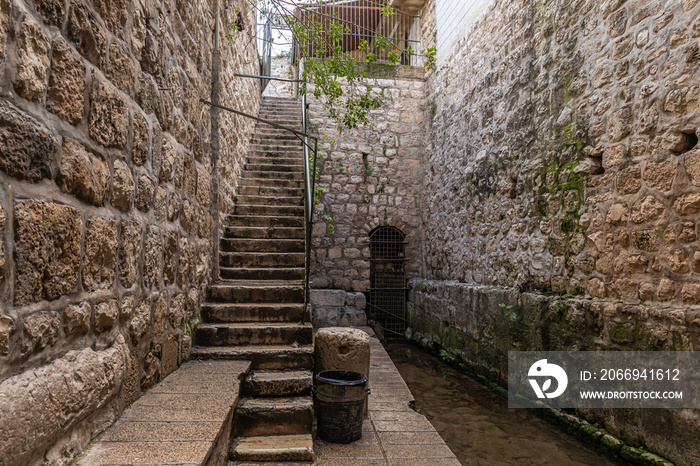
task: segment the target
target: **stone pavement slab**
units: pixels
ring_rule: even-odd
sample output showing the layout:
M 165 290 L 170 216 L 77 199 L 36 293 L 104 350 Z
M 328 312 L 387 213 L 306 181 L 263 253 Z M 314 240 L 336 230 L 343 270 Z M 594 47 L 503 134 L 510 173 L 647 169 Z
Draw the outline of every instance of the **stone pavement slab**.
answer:
M 371 465 L 392 466 L 459 466 L 460 463 L 427 419 L 409 407 L 409 402 L 413 401 L 413 397 L 390 358 L 371 330 L 366 330 L 371 336 L 370 344 L 371 352 L 369 381 L 372 392 L 369 398 L 369 419 L 364 422 L 362 439 L 348 445 L 332 444 L 315 438 L 317 459 L 315 464 L 325 466 L 367 466 Z
M 130 406 L 118 421 L 93 443 L 86 453 L 76 464 L 82 466 L 127 465 L 223 465 L 227 463 L 228 443 L 234 409 L 238 400 L 241 379 L 249 370 L 251 364 L 247 361 L 209 360 L 205 361 L 194 360 L 185 364 Z

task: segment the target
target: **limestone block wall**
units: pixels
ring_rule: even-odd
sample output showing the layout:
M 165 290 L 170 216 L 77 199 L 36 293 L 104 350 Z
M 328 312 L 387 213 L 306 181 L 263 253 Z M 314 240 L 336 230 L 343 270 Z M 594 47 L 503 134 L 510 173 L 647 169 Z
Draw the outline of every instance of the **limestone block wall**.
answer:
M 698 2 L 605 2 L 580 0 L 575 2 L 501 1 L 459 41 L 446 64 L 429 78 L 427 96 L 435 118 L 428 118 L 424 199 L 426 263 L 429 277 L 603 298 L 700 304 L 700 243 L 698 237 L 700 182 L 697 173 L 700 149 L 696 144 L 700 125 L 697 88 L 700 81 Z M 426 25 L 426 43 L 433 36 Z
M 327 138 L 322 142 L 318 162 L 319 175 L 316 186 L 324 191 L 319 195 L 321 215 L 316 215 L 313 238 L 311 267 L 312 287 L 364 292 L 369 290 L 370 258 L 369 233 L 378 226 L 396 226 L 406 235 L 406 276 L 410 278 L 420 276 L 421 263 L 419 242 L 421 221 L 420 198 L 422 172 L 421 160 L 422 156 L 424 114 L 423 110 L 424 96 L 423 70 L 419 68 L 378 65 L 380 69 L 373 71 L 383 77 L 370 78 L 370 84 L 383 101 L 382 107 L 369 113 L 369 124 L 338 134 L 336 122 L 329 119 L 320 101 L 314 99 L 309 91 L 309 118 L 311 128 Z
M 221 59 L 216 63 L 215 6 L 206 1 L 0 0 L 0 417 L 0 464 L 66 464 L 74 459 L 94 435 L 115 420 L 123 409 L 189 357 L 192 330 L 212 275 L 212 220 L 226 211 L 253 125 L 223 117 L 221 124 L 198 99 L 211 100 L 216 76 L 227 85 L 220 100 L 235 101 L 246 111 L 256 114 L 259 101 L 259 83 L 234 81 L 233 72 L 255 73 L 257 60 L 254 40 L 227 41 L 221 32 Z M 223 21 L 241 7 L 251 25 L 255 20 L 244 1 L 221 1 Z
M 414 283 L 409 305 L 411 336 L 427 345 L 445 348 L 480 372 L 503 382 L 507 350 L 697 350 L 700 276 L 698 235 L 700 184 L 696 174 L 700 149 L 696 144 L 700 126 L 698 102 L 700 79 L 700 4 L 696 1 L 545 1 L 498 0 L 462 36 L 436 71 L 426 74 L 426 143 L 424 164 L 422 246 L 427 281 Z M 590 410 L 581 414 L 635 445 L 642 445 L 682 465 L 700 462 L 700 425 L 695 411 L 664 411 Z M 424 45 L 435 44 L 435 3 L 429 0 L 423 12 Z M 504 306 L 517 315 L 513 320 Z
M 366 298 L 364 293 L 358 292 L 347 292 L 342 290 L 324 289 L 314 289 L 310 291 L 309 301 L 312 307 L 314 328 L 345 326 L 352 327 L 359 327 L 367 325 L 366 307 Z

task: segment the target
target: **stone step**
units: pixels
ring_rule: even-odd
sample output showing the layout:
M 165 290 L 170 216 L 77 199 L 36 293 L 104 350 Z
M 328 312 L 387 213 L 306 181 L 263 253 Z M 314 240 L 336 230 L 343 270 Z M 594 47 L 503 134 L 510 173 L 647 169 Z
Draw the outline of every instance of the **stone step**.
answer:
M 268 104 L 260 107 L 259 116 L 261 118 L 270 119 L 270 117 L 276 118 L 285 117 L 290 117 L 290 119 L 298 118 L 300 121 L 302 113 L 302 105 L 274 104 Z
M 289 146 L 282 144 L 277 144 L 276 141 L 271 141 L 270 143 L 264 144 L 254 144 L 254 143 L 250 145 L 250 151 L 254 153 L 274 153 L 278 154 L 291 153 L 303 153 L 303 148 L 301 144 L 297 147 L 298 146 Z
M 259 268 L 270 267 L 274 268 L 287 267 L 304 267 L 305 263 L 305 253 L 249 252 L 220 252 L 220 257 L 219 264 L 223 267 L 240 267 Z
M 236 215 L 249 215 L 272 216 L 288 216 L 295 217 L 304 215 L 304 205 L 250 205 L 238 203 L 234 205 L 233 214 Z
M 313 402 L 310 396 L 303 397 L 265 398 L 241 398 L 236 410 L 235 435 L 245 437 L 278 435 L 311 434 L 313 425 Z
M 257 187 L 270 188 L 280 187 L 285 188 L 304 188 L 304 180 L 300 179 L 296 180 L 292 179 L 252 178 L 243 177 L 241 180 L 241 186 L 253 186 Z
M 258 322 L 300 322 L 304 317 L 304 307 L 303 303 L 298 304 L 282 303 L 265 304 L 263 303 L 252 304 L 248 303 L 213 303 L 209 302 L 202 305 L 201 315 L 204 322 L 211 323 Z
M 299 196 L 259 196 L 239 195 L 235 198 L 236 203 L 248 205 L 303 205 L 304 201 L 303 197 Z
M 296 227 L 304 229 L 304 216 L 272 216 L 250 215 L 227 215 L 227 221 L 230 226 L 264 227 Z
M 311 345 L 313 337 L 311 324 L 268 322 L 261 323 L 257 322 L 249 323 L 202 323 L 197 326 L 195 336 L 196 344 L 203 346 L 231 346 L 254 345 L 276 345 L 281 344 L 304 345 Z
M 303 187 L 280 187 L 268 186 L 247 185 L 238 187 L 238 195 L 268 196 L 300 197 L 301 199 L 304 194 Z
M 223 238 L 220 242 L 222 251 L 229 252 L 276 252 L 280 253 L 293 252 L 305 252 L 305 241 L 301 239 L 231 239 Z
M 275 124 L 298 131 L 302 130 L 301 119 L 297 120 L 270 120 L 270 122 Z M 267 122 L 259 122 L 256 128 L 256 132 L 258 128 L 277 128 L 271 125 Z
M 311 434 L 302 434 L 300 435 L 273 436 L 241 437 L 235 439 L 230 452 L 230 460 L 235 461 L 274 462 L 287 462 L 294 461 L 310 462 L 314 460 L 313 439 Z
M 289 345 L 258 345 L 252 346 L 208 347 L 195 346 L 192 353 L 195 358 L 203 359 L 250 360 L 252 369 L 279 370 L 292 370 L 297 369 L 312 370 L 314 363 L 314 350 L 312 345 L 297 347 Z
M 280 137 L 283 139 L 294 139 L 300 141 L 297 135 L 287 130 L 270 127 L 269 125 L 265 125 L 263 128 L 262 125 L 255 129 L 253 136 L 258 137 L 269 138 L 267 137 L 275 138 Z
M 303 267 L 268 268 L 228 267 L 220 267 L 219 273 L 222 279 L 239 280 L 304 280 L 305 270 Z
M 283 141 L 288 144 L 290 143 L 297 144 L 301 144 L 301 140 L 300 136 L 288 130 L 284 129 L 278 129 L 278 131 L 284 131 L 284 133 L 278 134 L 271 134 L 269 135 L 262 132 L 257 131 L 253 133 L 253 140 L 260 138 L 267 141 Z M 288 120 L 292 120 L 294 118 L 281 117 L 280 119 Z M 273 120 L 273 118 L 268 118 L 264 118 L 268 120 Z
M 277 281 L 261 282 L 243 280 L 237 281 L 233 280 L 229 282 L 216 283 L 210 286 L 209 293 L 210 300 L 216 302 L 241 303 L 304 303 L 304 287 L 302 281 L 287 280 L 289 281 Z M 303 260 L 303 254 L 299 254 Z
M 249 372 L 243 385 L 243 392 L 245 396 L 262 397 L 299 396 L 310 394 L 311 388 L 313 384 L 313 375 L 312 371 L 262 371 L 258 370 Z
M 277 239 L 305 239 L 305 231 L 303 227 L 260 227 L 238 226 L 227 226 L 225 230 L 224 238 L 246 238 Z
M 295 134 L 289 131 L 285 130 L 280 130 L 274 129 L 272 130 L 265 130 L 255 131 L 251 140 L 263 141 L 267 142 L 272 141 L 294 141 L 299 144 L 301 144 L 300 138 Z
M 259 172 L 263 172 L 267 171 L 272 172 L 279 172 L 304 173 L 304 166 L 301 164 L 294 165 L 270 164 L 255 164 L 247 163 L 244 168 L 245 171 Z
M 247 164 L 268 165 L 282 165 L 299 166 L 303 169 L 303 156 L 293 158 L 273 157 L 247 157 Z
M 262 136 L 254 135 L 251 140 L 251 144 L 260 145 L 268 145 L 272 144 L 276 145 L 293 146 L 297 146 L 301 147 L 302 141 L 298 137 L 294 136 L 291 138 L 283 138 L 279 135 L 271 136 Z
M 242 179 L 267 179 L 303 181 L 304 177 L 303 171 L 291 172 L 275 170 L 268 170 L 262 171 L 245 169 L 242 173 Z
M 291 111 L 286 111 L 282 110 L 281 112 L 266 112 L 258 116 L 267 121 L 258 123 L 253 134 L 256 134 L 265 129 L 275 129 L 286 132 L 287 134 L 296 135 L 290 129 L 298 131 L 302 131 L 302 123 L 301 112 Z M 271 125 L 270 123 L 283 126 L 281 127 Z

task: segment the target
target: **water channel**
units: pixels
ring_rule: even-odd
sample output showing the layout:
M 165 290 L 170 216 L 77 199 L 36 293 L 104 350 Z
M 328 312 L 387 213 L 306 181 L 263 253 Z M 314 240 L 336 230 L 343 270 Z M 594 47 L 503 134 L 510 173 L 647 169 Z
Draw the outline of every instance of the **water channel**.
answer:
M 525 410 L 507 408 L 507 401 L 473 379 L 453 368 L 435 356 L 413 345 L 405 343 L 393 343 L 384 345 L 415 398 L 417 411 L 426 416 L 463 465 L 516 465 L 520 466 L 537 465 L 622 465 L 628 463 L 611 460 L 608 456 L 552 424 Z

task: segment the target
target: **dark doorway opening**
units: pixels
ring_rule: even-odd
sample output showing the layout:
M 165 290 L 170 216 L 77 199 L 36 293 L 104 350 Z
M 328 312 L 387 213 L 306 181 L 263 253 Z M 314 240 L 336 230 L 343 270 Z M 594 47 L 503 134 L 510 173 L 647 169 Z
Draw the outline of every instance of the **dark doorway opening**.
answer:
M 380 328 L 386 340 L 400 340 L 404 338 L 406 327 L 406 298 L 407 289 L 405 275 L 405 234 L 395 227 L 379 227 L 370 232 L 370 277 L 369 316 Z

